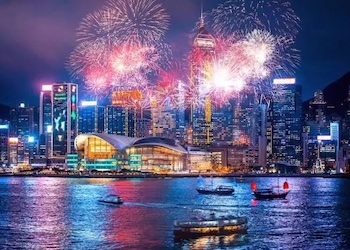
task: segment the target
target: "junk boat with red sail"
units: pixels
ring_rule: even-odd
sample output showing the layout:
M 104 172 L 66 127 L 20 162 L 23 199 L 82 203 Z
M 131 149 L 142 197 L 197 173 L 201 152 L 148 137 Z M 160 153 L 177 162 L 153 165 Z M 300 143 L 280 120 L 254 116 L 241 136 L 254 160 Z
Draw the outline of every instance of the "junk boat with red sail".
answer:
M 216 236 L 236 234 L 246 234 L 248 229 L 247 221 L 247 217 L 237 217 L 233 215 L 216 217 L 216 216 L 212 214 L 207 218 L 196 218 L 192 220 L 184 221 L 174 221 L 174 237 L 178 239 L 191 238 L 195 238 L 203 236 Z
M 286 180 L 283 185 L 283 189 L 280 188 L 279 185 L 268 188 L 262 189 L 258 189 L 256 183 L 254 182 L 251 183 L 251 188 L 256 199 L 262 200 L 281 199 L 285 199 L 288 194 L 290 191 L 289 185 L 287 181 L 288 180 Z

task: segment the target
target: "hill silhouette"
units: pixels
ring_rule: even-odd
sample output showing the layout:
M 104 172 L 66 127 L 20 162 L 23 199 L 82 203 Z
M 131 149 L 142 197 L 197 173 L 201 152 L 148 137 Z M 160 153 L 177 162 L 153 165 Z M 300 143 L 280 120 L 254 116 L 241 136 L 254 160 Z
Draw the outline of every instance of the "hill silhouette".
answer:
M 10 116 L 10 107 L 6 105 L 0 104 L 0 119 L 7 120 L 9 120 Z
M 323 89 L 324 100 L 326 101 L 329 113 L 336 113 L 341 116 L 344 117 L 345 113 L 348 108 L 346 104 L 347 99 L 348 97 L 350 82 L 350 72 L 348 72 L 340 78 L 327 86 L 327 87 Z M 307 108 L 308 106 L 309 101 L 313 100 L 313 98 L 312 98 L 304 102 L 303 103 L 303 108 Z

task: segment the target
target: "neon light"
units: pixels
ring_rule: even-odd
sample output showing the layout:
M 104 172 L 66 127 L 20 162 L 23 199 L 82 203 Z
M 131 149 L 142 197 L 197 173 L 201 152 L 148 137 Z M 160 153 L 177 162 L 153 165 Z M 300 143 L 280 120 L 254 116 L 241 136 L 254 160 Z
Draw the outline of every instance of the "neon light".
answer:
M 0 129 L 8 129 L 9 127 L 9 125 L 7 124 L 3 124 L 5 125 L 0 125 Z
M 35 140 L 36 139 L 32 136 L 29 136 L 28 139 L 28 143 L 33 143 Z
M 331 140 L 331 135 L 318 135 L 317 138 L 318 141 L 329 140 Z
M 278 79 L 274 79 L 273 81 L 273 84 L 294 84 L 296 83 L 296 79 L 294 78 L 282 78 Z
M 81 106 L 97 106 L 97 101 L 82 101 L 81 104 Z
M 9 140 L 9 144 L 18 144 L 18 137 L 10 137 Z
M 52 91 L 52 85 L 42 85 L 42 91 Z

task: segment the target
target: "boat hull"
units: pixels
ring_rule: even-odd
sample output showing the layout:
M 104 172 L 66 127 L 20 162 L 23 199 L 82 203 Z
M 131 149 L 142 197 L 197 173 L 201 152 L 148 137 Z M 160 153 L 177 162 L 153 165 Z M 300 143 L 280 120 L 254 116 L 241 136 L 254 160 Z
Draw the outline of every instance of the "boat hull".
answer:
M 118 205 L 123 204 L 123 201 L 111 201 L 101 200 L 97 200 L 101 203 L 112 204 Z
M 231 190 L 220 190 L 222 191 L 213 190 L 197 189 L 198 193 L 203 194 L 209 194 L 224 195 L 229 195 L 233 193 L 235 191 Z
M 289 193 L 288 191 L 286 192 L 275 193 L 275 192 L 268 193 L 264 192 L 255 191 L 253 193 L 256 199 L 263 200 L 280 199 L 285 199 L 288 193 Z
M 174 238 L 177 239 L 183 239 L 198 238 L 204 236 L 221 236 L 225 235 L 242 234 L 246 234 L 248 229 L 248 225 L 239 225 L 234 228 L 229 229 L 221 228 L 206 228 L 209 229 L 205 232 L 194 232 L 187 228 L 188 229 L 180 229 L 174 230 Z

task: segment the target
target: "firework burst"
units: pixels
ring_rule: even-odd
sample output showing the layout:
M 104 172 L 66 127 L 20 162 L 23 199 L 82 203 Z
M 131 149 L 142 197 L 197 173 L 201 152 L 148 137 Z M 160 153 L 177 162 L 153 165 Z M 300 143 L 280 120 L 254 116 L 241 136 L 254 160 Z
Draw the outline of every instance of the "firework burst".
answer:
M 163 7 L 155 0 L 130 0 L 126 1 L 122 0 L 111 0 L 106 8 L 106 12 L 110 12 L 114 13 L 118 22 L 114 25 L 118 27 L 116 36 L 125 41 L 132 39 L 145 44 L 159 42 L 163 37 L 169 25 L 170 18 Z
M 291 3 L 285 0 L 229 0 L 222 4 L 221 4 L 210 13 L 213 20 L 213 26 L 217 32 L 227 34 L 235 33 L 242 30 L 246 32 L 256 29 L 265 30 L 277 36 L 285 36 L 294 38 L 300 29 L 300 20 L 291 7 Z

